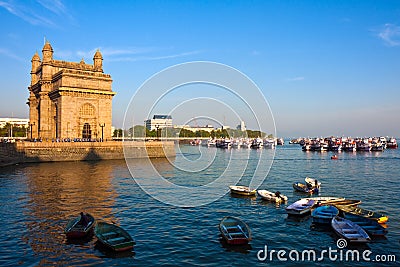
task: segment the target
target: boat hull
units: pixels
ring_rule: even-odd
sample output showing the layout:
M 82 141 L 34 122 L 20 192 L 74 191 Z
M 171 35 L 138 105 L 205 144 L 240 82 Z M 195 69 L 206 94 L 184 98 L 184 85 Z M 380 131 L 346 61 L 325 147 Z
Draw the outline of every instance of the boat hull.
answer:
M 224 239 L 228 244 L 233 245 L 244 245 L 248 244 L 251 240 L 252 239 L 251 235 L 251 231 L 247 224 L 238 218 L 228 216 L 224 218 L 223 218 L 219 225 L 219 229 Z
M 104 222 L 101 222 L 96 225 L 95 230 L 95 234 L 99 242 L 106 247 L 116 252 L 128 251 L 133 249 L 135 242 L 131 236 L 125 230 L 120 227 L 113 224 L 109 224 Z
M 332 227 L 337 234 L 341 237 L 346 239 L 348 242 L 353 243 L 367 243 L 371 240 L 368 234 L 358 225 L 349 220 L 337 216 L 332 219 L 331 223 Z
M 330 224 L 332 219 L 333 218 L 338 215 L 339 211 L 336 207 L 332 206 L 320 206 L 313 210 L 311 215 L 313 219 L 313 223 L 324 224 Z
M 81 217 L 79 214 L 79 216 L 75 218 L 70 220 L 64 230 L 65 234 L 66 234 L 67 238 L 75 239 L 82 238 L 92 233 L 93 233 L 93 229 L 95 225 L 95 220 L 93 216 L 87 213 L 86 215 L 88 219 L 89 220 L 87 225 L 83 226 L 80 222 Z
M 304 215 L 310 212 L 312 207 L 315 207 L 313 206 L 317 203 L 313 200 L 310 200 L 302 199 L 298 201 L 297 201 L 286 208 L 286 212 L 290 215 Z
M 245 196 L 252 196 L 256 195 L 256 190 L 251 190 L 247 187 L 243 186 L 230 186 L 230 190 L 232 194 L 235 194 Z

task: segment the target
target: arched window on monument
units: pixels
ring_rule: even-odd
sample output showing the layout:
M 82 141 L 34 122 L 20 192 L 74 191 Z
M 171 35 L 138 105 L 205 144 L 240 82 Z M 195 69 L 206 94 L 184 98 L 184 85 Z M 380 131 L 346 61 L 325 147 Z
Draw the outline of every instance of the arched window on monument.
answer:
M 82 134 L 82 138 L 92 139 L 91 138 L 91 128 L 89 123 L 85 123 L 83 127 Z

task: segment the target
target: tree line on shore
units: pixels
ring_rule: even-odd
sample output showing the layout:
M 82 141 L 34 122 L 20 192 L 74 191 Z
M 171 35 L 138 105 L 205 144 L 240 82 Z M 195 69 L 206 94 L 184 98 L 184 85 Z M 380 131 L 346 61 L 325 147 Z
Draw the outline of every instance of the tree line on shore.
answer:
M 273 134 L 268 135 L 262 131 L 250 130 L 243 131 L 235 129 L 222 129 L 214 130 L 210 132 L 202 130 L 196 131 L 195 132 L 187 129 L 181 128 L 161 128 L 157 130 L 149 130 L 141 125 L 136 125 L 128 130 L 118 129 L 114 129 L 113 137 L 143 137 L 152 138 L 165 137 L 174 138 L 178 137 L 185 138 L 238 138 L 242 137 L 255 138 L 259 137 L 263 138 L 268 137 L 273 137 Z
M 16 126 L 9 123 L 5 123 L 7 124 L 2 127 L 0 127 L 0 137 L 26 137 L 28 128 L 27 128 L 23 126 Z

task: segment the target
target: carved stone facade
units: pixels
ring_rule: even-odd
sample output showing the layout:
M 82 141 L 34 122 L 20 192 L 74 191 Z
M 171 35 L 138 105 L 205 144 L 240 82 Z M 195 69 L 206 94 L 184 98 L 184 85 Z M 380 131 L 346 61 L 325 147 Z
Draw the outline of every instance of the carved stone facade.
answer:
M 42 50 L 42 62 L 37 52 L 32 58 L 31 83 L 28 88 L 30 94 L 27 103 L 30 109 L 29 115 L 32 138 L 41 138 L 45 139 L 62 138 L 72 138 L 111 139 L 112 109 L 112 98 L 116 93 L 112 91 L 112 80 L 110 75 L 103 72 L 102 65 L 103 58 L 99 50 L 96 52 L 93 59 L 94 61 L 93 65 L 84 63 L 83 58 L 80 63 L 62 61 L 53 59 L 53 50 L 49 42 L 46 42 Z

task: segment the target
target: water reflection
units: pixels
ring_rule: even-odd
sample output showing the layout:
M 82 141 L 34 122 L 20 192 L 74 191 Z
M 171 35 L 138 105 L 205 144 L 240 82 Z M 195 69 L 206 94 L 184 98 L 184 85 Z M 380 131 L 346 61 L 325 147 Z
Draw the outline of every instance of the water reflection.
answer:
M 36 255 L 38 254 L 47 259 L 46 262 L 57 262 L 68 259 L 68 249 L 64 246 L 76 244 L 66 240 L 66 237 L 63 231 L 66 224 L 69 219 L 78 215 L 80 211 L 88 212 L 96 218 L 103 218 L 110 220 L 117 221 L 113 214 L 114 200 L 117 196 L 112 184 L 112 172 L 116 164 L 123 164 L 123 161 L 112 161 L 108 162 L 71 162 L 45 163 L 26 166 L 25 173 L 27 180 L 28 204 L 24 212 L 26 230 L 21 239 L 28 244 Z M 92 242 L 94 240 L 90 236 L 87 240 L 83 240 L 79 245 Z M 87 256 L 87 252 L 83 249 L 81 252 L 83 258 Z

